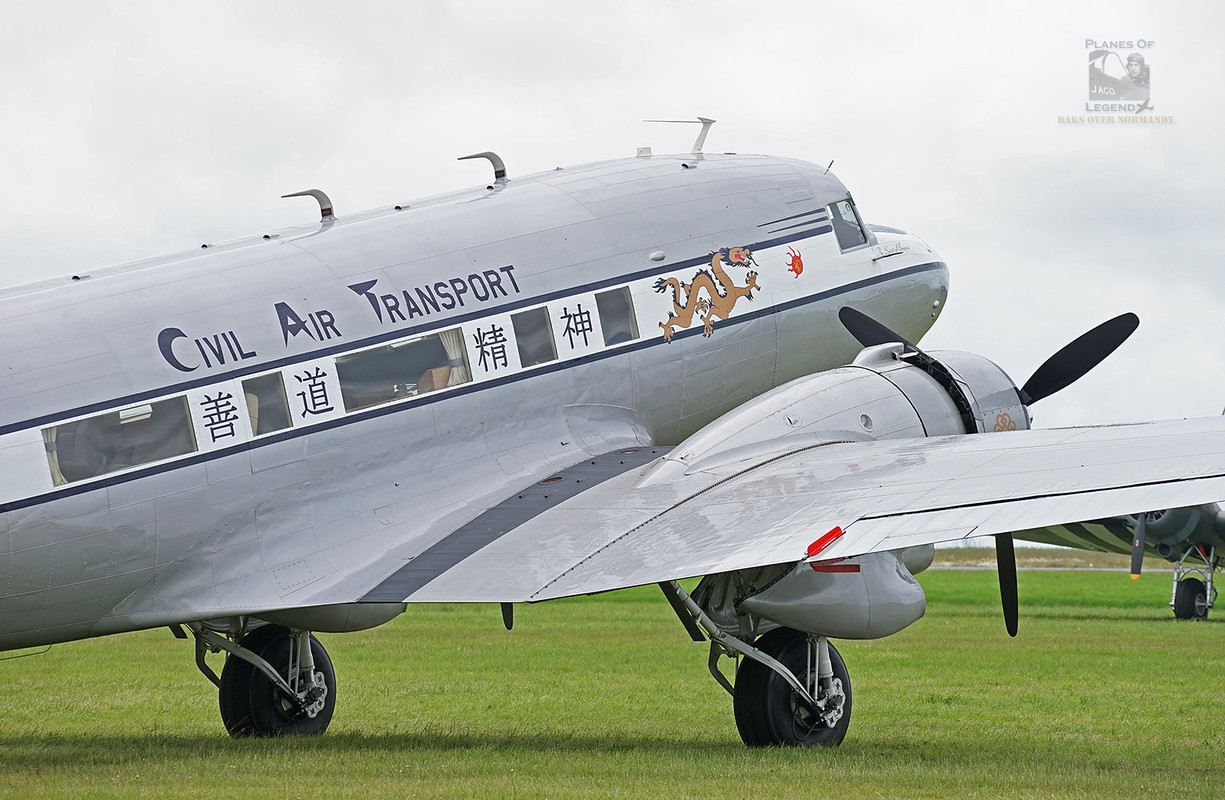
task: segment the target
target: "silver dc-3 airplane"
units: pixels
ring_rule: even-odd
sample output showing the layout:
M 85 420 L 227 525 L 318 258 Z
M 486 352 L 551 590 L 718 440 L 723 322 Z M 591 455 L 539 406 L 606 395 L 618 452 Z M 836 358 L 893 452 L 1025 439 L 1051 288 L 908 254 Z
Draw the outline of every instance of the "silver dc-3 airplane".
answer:
M 1146 539 L 1153 509 L 1202 509 L 1225 495 L 1225 420 L 1218 418 L 1075 429 L 1029 430 L 1028 406 L 1069 384 L 1108 355 L 1138 324 L 1129 313 L 1102 324 L 1055 354 L 1021 388 L 988 359 L 966 352 L 923 352 L 915 346 L 945 304 L 950 270 L 920 237 L 864 222 L 846 187 L 825 167 L 764 155 L 702 154 L 707 121 L 693 153 L 638 156 L 512 179 L 493 153 L 494 181 L 473 189 L 346 217 L 319 190 L 320 222 L 0 293 L 0 649 L 10 650 L 162 626 L 194 639 L 197 665 L 218 688 L 223 724 L 232 735 L 320 734 L 330 724 L 337 677 L 314 632 L 348 632 L 384 624 L 415 603 L 499 603 L 508 627 L 516 604 L 658 583 L 691 637 L 710 640 L 710 673 L 732 694 L 735 722 L 746 745 L 838 744 L 852 716 L 850 675 L 830 640 L 887 637 L 922 617 L 926 598 L 913 576 L 931 562 L 934 543 L 995 534 L 1006 623 L 1016 633 L 1017 603 L 1011 533 L 1082 547 L 1199 552 L 1211 581 L 1216 541 L 1181 529 Z M 721 655 L 736 658 L 734 685 L 719 666 Z M 227 653 L 219 676 L 204 655 Z M 677 581 L 702 577 L 689 592 Z

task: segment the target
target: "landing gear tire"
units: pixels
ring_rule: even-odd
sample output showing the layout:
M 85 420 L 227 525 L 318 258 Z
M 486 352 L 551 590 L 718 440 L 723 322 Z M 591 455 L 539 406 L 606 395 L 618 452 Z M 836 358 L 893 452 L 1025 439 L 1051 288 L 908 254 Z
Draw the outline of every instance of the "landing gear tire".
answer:
M 287 628 L 276 625 L 263 625 L 241 639 L 240 645 L 261 657 L 276 669 L 292 685 L 317 686 L 304 703 L 287 695 L 253 665 L 233 655 L 228 655 L 222 671 L 219 692 L 220 712 L 227 731 L 234 737 L 255 736 L 300 736 L 321 734 L 326 730 L 334 710 L 336 687 L 334 670 L 325 649 L 313 635 L 309 637 L 313 669 L 298 671 L 296 667 L 302 659 L 294 658 L 295 635 Z
M 1204 619 L 1208 617 L 1207 595 L 1204 583 L 1199 578 L 1189 577 L 1179 582 L 1175 590 L 1174 612 L 1177 619 Z
M 733 697 L 734 714 L 741 738 L 749 747 L 784 746 L 835 746 L 842 742 L 849 726 L 851 711 L 851 687 L 848 672 L 842 659 L 831 643 L 829 653 L 835 684 L 842 692 L 841 716 L 830 726 L 820 711 L 809 704 L 774 670 L 752 659 L 743 659 L 736 675 Z M 809 673 L 808 635 L 790 628 L 776 628 L 755 641 L 756 647 L 783 664 L 806 686 L 813 686 L 815 676 Z M 817 668 L 814 658 L 810 669 Z

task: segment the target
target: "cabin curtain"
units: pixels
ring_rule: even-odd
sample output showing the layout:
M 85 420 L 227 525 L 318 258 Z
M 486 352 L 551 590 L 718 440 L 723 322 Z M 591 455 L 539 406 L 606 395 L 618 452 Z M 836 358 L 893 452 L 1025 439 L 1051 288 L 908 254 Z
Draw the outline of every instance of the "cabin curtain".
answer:
M 471 373 L 467 362 L 461 328 L 456 328 L 440 332 L 439 336 L 451 366 L 451 371 L 447 385 L 452 386 L 471 381 Z

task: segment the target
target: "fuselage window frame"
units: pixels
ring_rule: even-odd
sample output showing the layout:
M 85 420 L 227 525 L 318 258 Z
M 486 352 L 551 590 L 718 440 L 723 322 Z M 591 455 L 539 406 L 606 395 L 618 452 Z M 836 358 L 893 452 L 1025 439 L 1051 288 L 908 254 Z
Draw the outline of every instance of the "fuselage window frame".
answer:
M 339 356 L 334 360 L 344 408 L 347 413 L 410 398 L 470 381 L 471 377 L 460 328 L 440 330 Z
M 629 286 L 623 286 L 594 294 L 605 346 L 614 346 L 639 339 L 640 333 L 632 297 Z
M 282 373 L 277 371 L 244 379 L 241 383 L 251 431 L 253 437 L 259 437 L 291 428 L 293 424 L 293 416 L 289 406 Z
M 548 307 L 542 306 L 510 315 L 522 369 L 558 360 L 558 354 Z
M 186 394 L 177 395 L 54 425 L 41 430 L 54 486 L 63 486 L 150 464 L 166 461 L 199 451 Z

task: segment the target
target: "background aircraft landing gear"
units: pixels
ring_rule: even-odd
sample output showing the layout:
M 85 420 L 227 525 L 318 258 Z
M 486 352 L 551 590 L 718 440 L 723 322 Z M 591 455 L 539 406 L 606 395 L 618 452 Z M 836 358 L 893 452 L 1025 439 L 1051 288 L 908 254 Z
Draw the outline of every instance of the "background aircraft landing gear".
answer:
M 242 638 L 237 647 L 260 659 L 277 672 L 282 680 L 275 682 L 256 665 L 230 650 L 218 684 L 221 716 L 228 732 L 234 736 L 313 735 L 323 733 L 328 726 L 334 709 L 336 687 L 334 670 L 322 644 L 311 633 L 269 624 L 257 628 Z
M 1175 566 L 1173 579 L 1174 585 L 1170 604 L 1177 619 L 1206 619 L 1215 602 L 1217 591 L 1213 584 L 1214 573 L 1220 561 L 1215 552 L 1215 548 L 1205 550 L 1201 544 L 1189 548 Z M 1204 566 L 1192 566 L 1185 563 L 1188 557 L 1197 556 L 1204 561 Z
M 811 705 L 775 670 L 755 660 L 743 658 L 736 674 L 734 689 L 734 710 L 737 726 L 744 743 L 750 747 L 779 745 L 798 746 L 833 746 L 841 743 L 849 727 L 851 708 L 851 687 L 848 673 L 843 661 L 831 643 L 789 628 L 775 628 L 756 641 L 753 646 L 785 665 L 804 685 L 818 702 L 818 706 Z M 822 678 L 820 672 L 821 650 L 828 647 L 828 668 L 831 673 Z

